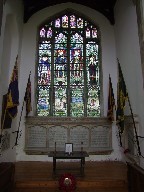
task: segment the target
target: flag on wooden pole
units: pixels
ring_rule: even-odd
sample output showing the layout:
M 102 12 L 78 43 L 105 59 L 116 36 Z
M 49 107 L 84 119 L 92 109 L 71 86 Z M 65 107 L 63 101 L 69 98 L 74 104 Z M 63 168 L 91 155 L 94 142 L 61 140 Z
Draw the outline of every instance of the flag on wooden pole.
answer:
M 17 55 L 15 65 L 13 70 L 9 86 L 7 96 L 7 100 L 6 109 L 9 114 L 9 116 L 13 119 L 17 114 L 17 108 L 19 104 L 19 96 L 18 81 L 18 57 Z
M 30 73 L 27 84 L 25 95 L 24 100 L 26 103 L 26 116 L 28 116 L 28 115 L 32 109 L 31 104 L 31 82 L 30 77 L 31 73 Z
M 115 102 L 113 90 L 111 79 L 110 74 L 109 76 L 109 87 L 108 102 L 108 109 L 107 116 L 110 121 L 114 121 L 114 112 Z
M 117 91 L 118 89 L 117 98 L 117 110 L 116 115 L 117 125 L 119 126 L 121 134 L 122 132 L 123 134 L 124 128 L 124 110 L 126 101 L 128 97 L 128 95 L 124 79 L 120 65 L 119 61 L 118 64 L 118 71 L 119 75 L 118 80 L 118 84 Z
M 2 129 L 6 129 L 11 128 L 12 120 L 12 119 L 9 115 L 6 109 L 7 101 L 7 94 L 5 94 L 4 96 L 3 94 L 2 108 L 1 123 L 1 125 Z

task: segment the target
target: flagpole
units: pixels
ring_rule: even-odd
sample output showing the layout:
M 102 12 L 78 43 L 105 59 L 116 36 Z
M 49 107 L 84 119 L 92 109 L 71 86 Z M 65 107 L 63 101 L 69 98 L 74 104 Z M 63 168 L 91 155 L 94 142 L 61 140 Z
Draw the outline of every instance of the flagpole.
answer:
M 128 100 L 131 113 L 134 127 L 135 134 L 138 148 L 138 152 L 141 157 L 141 154 L 139 142 L 137 133 L 136 128 L 135 121 L 134 120 L 134 116 L 132 110 L 132 108 L 130 102 L 129 96 L 128 95 Z
M 19 123 L 17 131 L 12 132 L 12 133 L 16 133 L 16 138 L 14 146 L 13 145 L 12 149 L 16 146 L 18 145 L 18 139 L 20 130 L 18 129 L 20 129 L 20 125 L 23 111 L 24 105 L 24 101 L 23 99 L 23 103 L 21 111 Z
M 125 93 L 126 92 L 123 93 L 125 97 L 127 97 L 129 104 L 130 109 L 132 117 L 132 121 L 133 121 L 134 128 L 136 139 L 138 150 L 139 155 L 142 156 L 141 154 L 139 142 L 137 133 L 136 128 L 135 121 L 134 120 L 134 116 L 132 110 L 131 103 L 130 105 L 130 100 L 128 94 L 128 92 L 126 91 L 126 87 L 123 76 L 120 64 L 118 59 L 117 59 L 119 70 L 119 77 L 121 74 L 121 77 L 123 81 L 124 85 L 123 83 L 124 88 L 124 92 L 125 91 L 127 92 Z
M 25 95 L 24 97 L 22 107 L 20 117 L 19 123 L 18 127 L 18 130 L 11 133 L 16 133 L 16 138 L 14 146 L 13 145 L 12 149 L 16 146 L 18 145 L 18 139 L 20 130 L 19 129 L 20 129 L 20 125 L 23 111 L 25 100 Z M 31 70 L 29 76 L 30 78 L 31 73 Z M 26 88 L 27 90 L 27 85 Z M 26 93 L 26 92 L 25 91 L 25 93 Z M 29 79 L 29 78 L 28 78 L 28 79 Z
M 121 133 L 122 132 L 118 131 L 119 133 L 119 137 L 120 141 L 119 139 L 120 145 L 122 148 L 122 142 Z M 120 129 L 120 128 L 119 127 L 119 129 Z
M 18 144 L 18 140 L 19 134 L 20 130 L 19 132 L 21 120 L 24 106 L 24 99 L 23 101 L 22 110 L 21 111 L 19 123 L 18 128 L 18 130 L 11 133 L 16 133 L 16 140 L 14 146 L 11 148 L 13 149 L 15 145 L 16 147 Z

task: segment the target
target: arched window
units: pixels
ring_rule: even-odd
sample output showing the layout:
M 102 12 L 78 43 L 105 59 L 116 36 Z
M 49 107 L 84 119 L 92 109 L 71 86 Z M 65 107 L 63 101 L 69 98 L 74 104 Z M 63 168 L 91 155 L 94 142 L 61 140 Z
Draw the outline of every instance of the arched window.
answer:
M 39 54 L 37 72 L 38 70 L 37 93 L 37 116 L 55 116 L 88 117 L 100 117 L 100 73 L 99 50 L 100 45 L 99 36 L 99 32 L 96 26 L 95 26 L 84 18 L 80 17 L 73 13 L 68 12 L 60 16 L 41 25 L 39 29 L 39 45 L 38 43 Z

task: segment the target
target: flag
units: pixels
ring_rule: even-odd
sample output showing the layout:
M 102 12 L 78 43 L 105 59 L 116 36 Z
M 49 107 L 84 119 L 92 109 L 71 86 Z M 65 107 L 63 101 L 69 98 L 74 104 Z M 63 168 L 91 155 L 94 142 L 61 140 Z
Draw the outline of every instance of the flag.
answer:
M 114 121 L 114 111 L 113 111 L 115 106 L 115 102 L 113 90 L 112 85 L 111 78 L 109 75 L 109 88 L 108 103 L 108 109 L 107 116 L 110 121 Z
M 14 118 L 17 114 L 17 107 L 19 104 L 19 96 L 18 81 L 18 57 L 17 55 L 15 65 L 13 70 L 9 86 L 7 96 L 7 103 L 6 108 L 8 113 L 11 118 Z
M 24 100 L 26 103 L 26 115 L 27 117 L 29 113 L 32 109 L 31 104 L 31 87 L 30 74 L 29 76 L 26 89 L 25 94 Z
M 8 113 L 6 109 L 7 99 L 7 94 L 5 94 L 4 96 L 3 94 L 2 108 L 1 123 L 1 125 L 2 129 L 6 129 L 11 128 L 12 119 L 11 118 Z
M 116 114 L 117 124 L 119 126 L 121 134 L 123 133 L 124 129 L 124 110 L 126 101 L 128 97 L 128 95 L 125 83 L 122 72 L 119 61 L 118 63 L 118 70 L 119 76 L 118 83 L 117 92 L 118 90 L 117 97 L 117 110 Z

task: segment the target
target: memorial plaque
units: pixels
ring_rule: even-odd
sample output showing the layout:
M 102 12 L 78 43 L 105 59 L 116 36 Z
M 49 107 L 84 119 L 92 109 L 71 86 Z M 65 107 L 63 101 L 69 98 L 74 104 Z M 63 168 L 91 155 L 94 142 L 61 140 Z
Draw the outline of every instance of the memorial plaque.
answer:
M 73 143 L 74 147 L 79 147 L 83 146 L 84 147 L 88 147 L 89 145 L 89 131 L 88 127 L 82 126 L 75 126 L 71 128 L 70 131 L 70 142 Z
M 49 127 L 48 134 L 48 146 L 51 147 L 55 147 L 55 143 L 56 143 L 56 147 L 58 148 L 62 147 L 64 150 L 65 144 L 66 142 L 67 144 L 68 136 L 67 131 L 67 127 L 63 126 L 51 126 L 53 127 Z
M 41 126 L 32 126 L 34 127 L 29 127 L 27 130 L 27 147 L 36 148 L 45 148 L 46 146 L 46 128 Z
M 84 150 L 92 154 L 110 154 L 112 150 L 112 136 L 111 125 L 107 119 L 108 118 L 71 118 L 67 117 L 63 118 L 45 117 L 29 117 L 26 122 L 26 139 L 25 152 L 28 154 L 47 154 L 47 152 L 56 150 L 61 151 L 65 151 L 65 143 L 73 143 L 73 150 L 77 151 L 80 150 Z
M 109 131 L 110 131 L 109 127 L 97 126 L 99 127 L 95 127 L 91 129 L 91 147 L 96 148 L 109 148 L 110 146 L 110 139 L 109 134 L 110 136 Z

